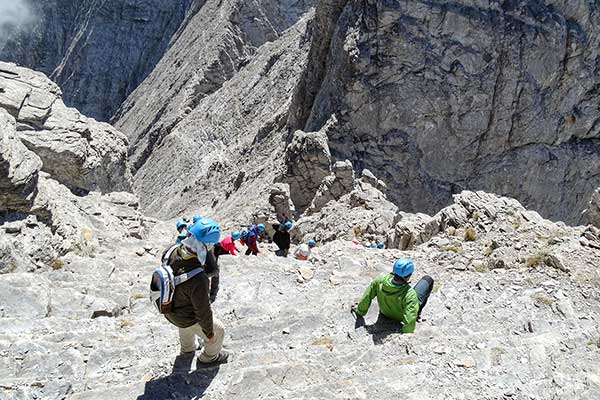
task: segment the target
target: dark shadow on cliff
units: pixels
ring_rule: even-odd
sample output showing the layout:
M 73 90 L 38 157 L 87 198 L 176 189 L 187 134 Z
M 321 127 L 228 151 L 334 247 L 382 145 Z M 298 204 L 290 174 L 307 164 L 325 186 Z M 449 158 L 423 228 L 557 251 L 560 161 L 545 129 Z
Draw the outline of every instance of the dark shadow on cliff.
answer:
M 203 369 L 199 366 L 195 357 L 187 355 L 181 355 L 175 358 L 172 371 L 170 375 L 157 379 L 149 381 L 145 385 L 144 393 L 137 398 L 138 400 L 188 399 L 195 398 L 201 398 L 219 371 L 219 366 Z M 196 370 L 190 372 L 193 363 L 196 363 Z

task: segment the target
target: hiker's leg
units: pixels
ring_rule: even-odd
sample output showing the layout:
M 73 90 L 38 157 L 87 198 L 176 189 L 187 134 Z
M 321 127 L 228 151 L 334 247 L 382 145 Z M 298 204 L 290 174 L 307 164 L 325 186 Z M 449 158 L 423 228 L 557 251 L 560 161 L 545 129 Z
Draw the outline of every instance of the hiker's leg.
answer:
M 211 278 L 210 283 L 210 295 L 209 295 L 211 303 L 215 301 L 219 290 L 219 272 L 218 269 L 216 275 Z
M 198 357 L 199 362 L 210 362 L 216 358 L 221 350 L 224 338 L 224 326 L 220 320 L 213 316 L 213 328 L 214 336 L 216 340 L 214 344 L 207 344 L 206 337 L 203 332 L 201 328 L 198 335 L 204 340 L 204 345 L 201 353 Z
M 180 343 L 181 347 L 181 353 L 189 353 L 193 352 L 197 349 L 196 336 L 197 330 L 196 328 L 197 324 L 195 324 L 186 328 L 179 328 Z
M 251 254 L 252 250 L 249 248 L 248 248 L 245 253 L 246 256 L 249 256 Z
M 283 255 L 283 251 L 280 249 L 279 249 L 275 251 L 275 255 L 278 256 L 282 257 Z
M 420 307 L 419 308 L 418 317 L 426 305 L 429 297 L 433 288 L 434 280 L 429 276 L 425 276 L 414 286 L 414 290 L 416 291 L 419 302 Z

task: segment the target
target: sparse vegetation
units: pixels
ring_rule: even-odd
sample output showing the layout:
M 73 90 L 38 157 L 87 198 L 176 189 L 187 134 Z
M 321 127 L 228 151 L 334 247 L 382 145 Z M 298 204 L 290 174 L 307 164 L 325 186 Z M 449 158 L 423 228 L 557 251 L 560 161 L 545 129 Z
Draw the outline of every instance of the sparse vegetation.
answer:
M 475 271 L 481 273 L 488 272 L 489 270 L 489 268 L 487 264 L 482 262 L 483 263 L 475 263 L 474 262 L 473 267 Z
M 508 352 L 503 348 L 499 347 L 495 347 L 491 349 L 491 354 L 492 364 L 496 366 L 500 365 L 502 356 Z
M 4 270 L 1 270 L 0 268 L 0 273 L 10 273 L 14 272 L 17 268 L 16 264 L 14 263 L 8 263 L 8 264 Z
M 334 350 L 333 349 L 333 339 L 324 336 L 313 340 L 312 345 L 318 345 L 326 347 L 330 351 Z
M 131 295 L 131 299 L 135 300 L 144 298 L 147 297 L 143 294 L 139 293 L 134 293 Z
M 546 260 L 549 255 L 547 251 L 546 250 L 542 250 L 537 253 L 527 258 L 526 262 L 526 266 L 529 268 L 534 268 L 543 264 L 545 264 Z
M 64 264 L 64 262 L 63 261 L 59 259 L 56 259 L 52 261 L 51 266 L 53 270 L 58 270 L 63 268 Z
M 452 244 L 454 245 L 450 245 L 442 246 L 441 249 L 443 251 L 447 251 L 457 253 L 462 253 L 463 251 L 462 247 L 460 245 L 456 245 Z
M 545 305 L 550 306 L 556 301 L 545 293 L 537 293 L 532 295 L 531 296 L 532 300 L 536 303 Z
M 122 319 L 121 321 L 120 319 L 119 325 L 121 329 L 127 329 L 133 326 L 133 322 L 130 320 L 126 319 Z
M 477 211 L 475 211 L 471 216 L 471 217 L 474 221 L 478 221 L 481 217 L 480 213 Z
M 491 240 L 486 247 L 484 251 L 484 255 L 487 257 L 489 257 L 493 254 L 494 250 L 500 247 L 498 243 L 496 241 L 492 240 Z
M 467 241 L 475 241 L 477 238 L 477 232 L 475 228 L 471 227 L 467 227 L 465 230 L 464 235 L 464 239 Z

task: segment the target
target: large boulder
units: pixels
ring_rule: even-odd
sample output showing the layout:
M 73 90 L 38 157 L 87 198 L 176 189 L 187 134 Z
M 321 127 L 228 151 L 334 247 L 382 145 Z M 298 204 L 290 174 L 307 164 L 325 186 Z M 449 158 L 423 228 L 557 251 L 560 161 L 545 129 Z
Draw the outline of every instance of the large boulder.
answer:
M 395 236 L 394 229 L 398 207 L 391 203 L 381 191 L 361 179 L 355 181 L 351 163 L 347 162 L 338 162 L 334 168 L 334 173 L 326 178 L 305 216 L 301 218 L 292 230 L 293 237 L 298 240 L 305 240 L 311 238 L 324 242 L 340 239 L 351 240 L 356 237 L 362 241 L 377 241 L 392 244 Z
M 277 217 L 282 219 L 286 217 L 291 218 L 295 210 L 294 205 L 290 198 L 290 192 L 289 185 L 284 183 L 275 183 L 271 189 L 269 198 L 269 202 L 273 208 L 274 213 Z
M 309 206 L 315 194 L 321 185 L 324 178 L 330 175 L 331 156 L 328 145 L 327 135 L 324 131 L 314 132 L 295 131 L 291 142 L 286 149 L 286 164 L 288 168 L 286 175 L 286 179 L 289 184 L 291 199 L 298 208 L 302 210 Z
M 61 90 L 44 75 L 12 64 L 0 62 L 0 106 L 13 116 L 16 121 L 18 136 L 26 147 L 38 155 L 43 162 L 42 170 L 51 174 L 53 178 L 75 190 L 84 192 L 94 190 L 106 191 L 131 189 L 131 176 L 127 163 L 127 137 L 108 124 L 98 122 L 82 115 L 76 110 L 65 106 L 61 99 Z
M 38 173 L 42 165 L 40 158 L 35 154 L 27 149 L 16 137 L 16 130 L 15 119 L 5 110 L 0 108 L 0 211 L 7 210 L 26 211 L 31 207 L 36 191 L 38 177 Z
M 319 211 L 330 201 L 339 199 L 343 196 L 352 192 L 355 187 L 355 176 L 352 163 L 348 160 L 336 162 L 332 168 L 332 174 L 325 177 L 322 182 L 307 212 L 312 213 Z

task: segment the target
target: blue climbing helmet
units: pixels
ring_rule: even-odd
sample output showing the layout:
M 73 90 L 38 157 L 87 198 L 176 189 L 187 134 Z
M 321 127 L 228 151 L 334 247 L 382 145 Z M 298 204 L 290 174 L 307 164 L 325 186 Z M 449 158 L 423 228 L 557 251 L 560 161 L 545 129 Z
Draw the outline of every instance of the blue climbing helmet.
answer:
M 385 248 L 385 244 L 382 242 L 378 242 L 376 246 L 379 249 L 383 249 Z
M 317 244 L 316 243 L 314 240 L 309 240 L 307 244 L 308 244 L 308 246 L 312 248 L 312 247 L 316 247 Z
M 186 226 L 186 222 L 182 219 L 181 219 L 176 222 L 176 227 L 178 231 L 181 227 L 185 227 Z
M 414 265 L 411 259 L 407 258 L 401 258 L 394 261 L 393 272 L 394 274 L 401 277 L 406 277 L 410 275 L 414 272 Z
M 235 240 L 239 240 L 241 237 L 242 236 L 240 231 L 233 231 L 231 235 L 232 239 Z
M 290 221 L 286 221 L 284 224 L 285 228 L 289 230 L 290 229 L 293 227 L 293 223 Z
M 220 236 L 220 229 L 219 224 L 212 220 L 207 218 L 200 218 L 190 229 L 189 227 L 188 231 L 194 238 L 200 242 L 205 243 L 215 243 L 219 242 Z
M 192 223 L 194 224 L 202 219 L 203 218 L 199 215 L 197 214 L 192 217 Z
M 258 231 L 259 232 L 263 232 L 265 229 L 265 225 L 261 223 L 262 224 L 258 224 L 256 227 Z

